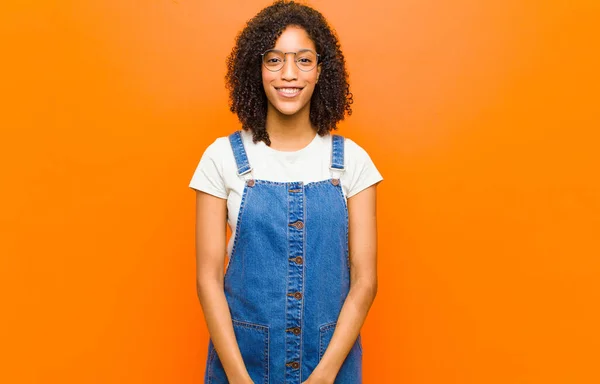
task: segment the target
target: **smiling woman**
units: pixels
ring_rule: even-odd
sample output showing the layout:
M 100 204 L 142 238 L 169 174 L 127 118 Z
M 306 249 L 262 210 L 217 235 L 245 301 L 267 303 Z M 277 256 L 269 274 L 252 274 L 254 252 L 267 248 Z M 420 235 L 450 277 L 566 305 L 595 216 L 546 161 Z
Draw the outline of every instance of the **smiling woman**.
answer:
M 294 2 L 278 1 L 254 17 L 239 35 L 228 61 L 227 85 L 230 91 L 231 111 L 238 115 L 243 130 L 218 138 L 205 151 L 189 185 L 197 191 L 197 288 L 210 336 L 205 377 L 206 383 L 315 383 L 362 384 L 362 350 L 360 330 L 377 291 L 376 262 L 376 185 L 383 179 L 366 152 L 352 140 L 330 133 L 351 109 L 352 95 L 349 90 L 344 60 L 338 40 L 321 14 L 312 8 Z M 233 231 L 230 241 L 226 245 L 225 221 Z M 230 256 L 227 268 L 223 270 L 225 252 Z
M 283 32 L 277 41 L 274 50 L 267 51 L 266 55 L 263 54 L 263 64 L 262 75 L 263 85 L 268 101 L 267 117 L 280 113 L 286 115 L 292 115 L 298 113 L 308 116 L 310 108 L 310 101 L 319 77 L 322 67 L 317 65 L 316 60 L 315 45 L 303 28 L 288 26 Z M 285 60 L 287 55 L 292 60 Z
M 352 94 L 350 90 L 344 56 L 338 38 L 320 13 L 309 7 L 292 2 L 279 1 L 263 10 L 248 22 L 247 26 L 238 34 L 236 43 L 227 61 L 226 85 L 230 93 L 230 110 L 238 115 L 243 129 L 252 131 L 254 142 L 264 141 L 267 145 L 271 144 L 266 122 L 269 99 L 269 86 L 283 87 L 314 79 L 311 84 L 312 96 L 310 100 L 309 122 L 321 136 L 329 133 L 347 114 L 351 115 Z M 310 67 L 305 69 L 306 55 L 301 52 L 305 49 L 313 51 L 317 57 Z M 280 56 L 275 59 L 270 53 L 279 50 Z M 300 65 L 287 66 L 286 64 L 295 62 Z

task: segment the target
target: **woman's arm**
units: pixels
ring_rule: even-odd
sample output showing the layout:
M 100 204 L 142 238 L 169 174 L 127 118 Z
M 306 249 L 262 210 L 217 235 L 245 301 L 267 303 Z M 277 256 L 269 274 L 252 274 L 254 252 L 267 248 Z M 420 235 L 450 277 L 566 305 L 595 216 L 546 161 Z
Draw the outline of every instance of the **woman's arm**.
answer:
M 376 183 L 348 199 L 349 225 L 350 285 L 350 290 L 339 315 L 336 327 L 329 345 L 326 350 L 321 361 L 305 383 L 333 383 L 337 374 L 354 343 L 358 335 L 376 295 L 377 289 L 377 267 L 376 263 L 377 249 L 376 201 Z
M 197 292 L 211 339 L 231 384 L 253 383 L 245 367 L 234 332 L 230 313 L 223 289 L 224 264 L 226 251 L 226 221 L 227 209 L 226 200 L 197 190 L 196 209 L 196 248 Z

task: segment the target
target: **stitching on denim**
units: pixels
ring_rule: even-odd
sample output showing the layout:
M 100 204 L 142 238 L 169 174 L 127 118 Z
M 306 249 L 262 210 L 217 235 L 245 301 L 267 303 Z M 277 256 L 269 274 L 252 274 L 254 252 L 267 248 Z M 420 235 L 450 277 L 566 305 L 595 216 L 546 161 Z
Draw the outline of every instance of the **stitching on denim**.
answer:
M 307 232 L 306 229 L 302 231 L 303 243 L 303 247 L 302 252 L 304 261 L 302 265 L 302 291 L 304 294 L 304 288 L 306 284 L 305 274 L 306 264 L 306 234 Z M 303 346 L 304 332 L 301 333 L 300 340 L 300 373 L 300 382 L 303 383 L 302 376 L 302 366 Z M 308 217 L 307 218 L 306 202 L 306 197 L 305 190 L 303 187 L 302 194 L 303 220 L 306 224 Z M 304 305 L 305 301 L 303 296 L 300 312 L 301 325 L 301 329 L 305 329 L 304 326 Z
M 253 329 L 260 331 L 263 335 L 264 341 L 263 353 L 264 359 L 264 367 L 265 373 L 263 376 L 264 384 L 269 384 L 269 346 L 270 330 L 269 326 L 261 324 L 245 321 L 240 320 L 232 319 L 232 323 L 234 326 L 238 326 L 246 328 Z
M 309 183 L 308 182 L 305 186 L 309 188 L 321 186 L 322 185 L 331 184 L 331 178 L 327 178 L 327 179 L 322 180 Z
M 323 352 L 322 343 L 323 335 L 322 337 L 322 332 L 320 329 L 319 334 L 319 357 L 318 361 L 319 363 L 322 358 Z
M 268 331 L 269 327 L 268 325 L 265 325 L 251 322 L 232 319 L 232 323 L 246 328 L 254 328 L 261 331 Z
M 256 178 L 252 180 L 254 180 L 256 185 L 257 184 L 275 185 L 278 186 L 287 186 L 294 183 L 299 183 L 299 181 L 295 181 L 285 182 L 267 180 L 261 179 L 256 179 Z M 309 187 L 330 182 L 331 178 L 321 180 L 308 182 L 309 183 L 303 183 L 304 187 Z
M 345 168 L 345 137 L 340 135 L 336 135 L 334 134 L 331 138 L 331 151 L 330 166 L 331 168 L 336 170 L 337 171 L 344 171 L 338 168 L 334 168 L 334 158 L 338 153 L 339 152 L 334 150 L 337 149 L 335 148 L 340 149 L 341 155 L 341 164 L 342 168 Z M 337 140 L 341 140 L 341 146 L 339 146 L 335 145 L 336 141 L 339 141 Z M 342 139 L 338 139 L 335 137 L 338 137 Z M 337 162 L 335 165 L 339 165 Z
M 322 332 L 329 330 L 331 328 L 335 328 L 337 321 L 333 321 L 335 322 L 331 322 L 321 325 L 320 327 L 320 331 L 324 331 Z
M 229 135 L 229 141 L 233 151 L 236 164 L 237 171 L 238 175 L 242 169 L 246 167 L 250 169 L 252 168 L 249 161 L 243 142 L 240 129 Z
M 210 352 L 208 362 L 208 383 L 206 384 L 210 384 L 212 383 L 213 371 L 213 361 L 216 354 L 216 350 L 213 344 L 213 347 L 211 351 Z
M 350 269 L 349 246 L 349 216 L 347 202 L 345 198 L 344 197 L 342 188 L 341 183 L 336 186 L 331 185 L 337 190 L 339 196 L 340 196 L 344 206 L 345 212 L 345 221 L 344 226 L 345 224 L 346 240 L 346 245 L 345 249 L 347 264 L 348 271 L 350 274 Z
M 269 345 L 270 347 L 270 330 L 268 327 L 266 331 L 265 346 L 265 360 L 266 370 L 265 374 L 264 381 L 265 384 L 269 384 L 269 380 L 270 356 Z
M 287 252 L 288 260 L 287 271 L 289 271 L 290 256 L 291 256 L 290 251 L 290 237 L 289 239 L 291 229 L 290 226 L 287 226 L 286 236 L 286 240 Z M 286 216 L 289 221 L 290 209 L 290 194 L 286 194 L 287 208 L 287 212 Z M 285 326 L 287 327 L 287 321 L 288 297 L 286 297 L 286 303 L 285 307 L 284 320 L 286 324 Z M 288 344 L 287 339 L 287 335 L 285 335 L 284 342 L 285 351 L 284 354 L 287 355 L 287 346 Z M 286 291 L 289 286 L 289 272 L 286 272 Z M 287 371 L 286 365 L 282 365 L 283 371 L 283 376 L 285 380 L 287 374 L 286 369 Z M 288 183 L 284 183 L 285 187 L 289 190 Z M 287 356 L 284 357 L 287 358 Z
M 245 185 L 243 191 L 238 214 L 234 242 L 232 248 L 231 254 L 229 256 L 229 261 L 228 261 L 224 279 L 228 276 L 232 262 L 234 259 L 239 237 L 243 214 L 245 211 L 246 201 L 250 192 L 249 186 Z
M 337 321 L 333 322 L 332 322 L 324 324 L 319 327 L 319 361 L 321 360 L 324 354 L 323 343 L 323 336 L 325 332 L 332 328 L 335 328 Z

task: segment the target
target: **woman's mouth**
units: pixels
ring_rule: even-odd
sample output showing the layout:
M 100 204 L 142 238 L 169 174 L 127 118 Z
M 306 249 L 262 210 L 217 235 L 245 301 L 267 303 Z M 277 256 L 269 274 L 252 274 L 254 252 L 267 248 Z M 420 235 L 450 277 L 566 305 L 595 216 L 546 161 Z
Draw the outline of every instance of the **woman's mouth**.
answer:
M 276 89 L 278 94 L 284 97 L 288 98 L 292 98 L 298 95 L 302 90 L 302 88 L 294 87 L 282 87 L 280 88 L 274 88 Z

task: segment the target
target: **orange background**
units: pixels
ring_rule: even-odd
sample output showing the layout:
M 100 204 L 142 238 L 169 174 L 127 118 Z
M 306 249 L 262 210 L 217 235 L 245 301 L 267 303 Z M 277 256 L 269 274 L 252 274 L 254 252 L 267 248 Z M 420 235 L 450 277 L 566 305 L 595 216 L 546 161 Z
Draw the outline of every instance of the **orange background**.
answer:
M 363 330 L 365 383 L 445 384 L 600 383 L 600 311 L 600 213 L 598 88 L 599 1 L 474 1 L 314 1 L 310 3 L 323 12 L 337 31 L 347 60 L 355 99 L 354 114 L 341 125 L 340 132 L 366 148 L 386 180 L 379 186 L 379 292 Z M 1 383 L 202 383 L 208 336 L 195 291 L 194 222 L 195 196 L 187 185 L 204 149 L 215 139 L 238 128 L 236 117 L 229 113 L 224 85 L 225 61 L 238 30 L 269 1 L 108 0 L 47 2 L 26 0 L 3 3 L 0 19 L 2 48 L 0 270 L 2 298 L 0 376 Z

